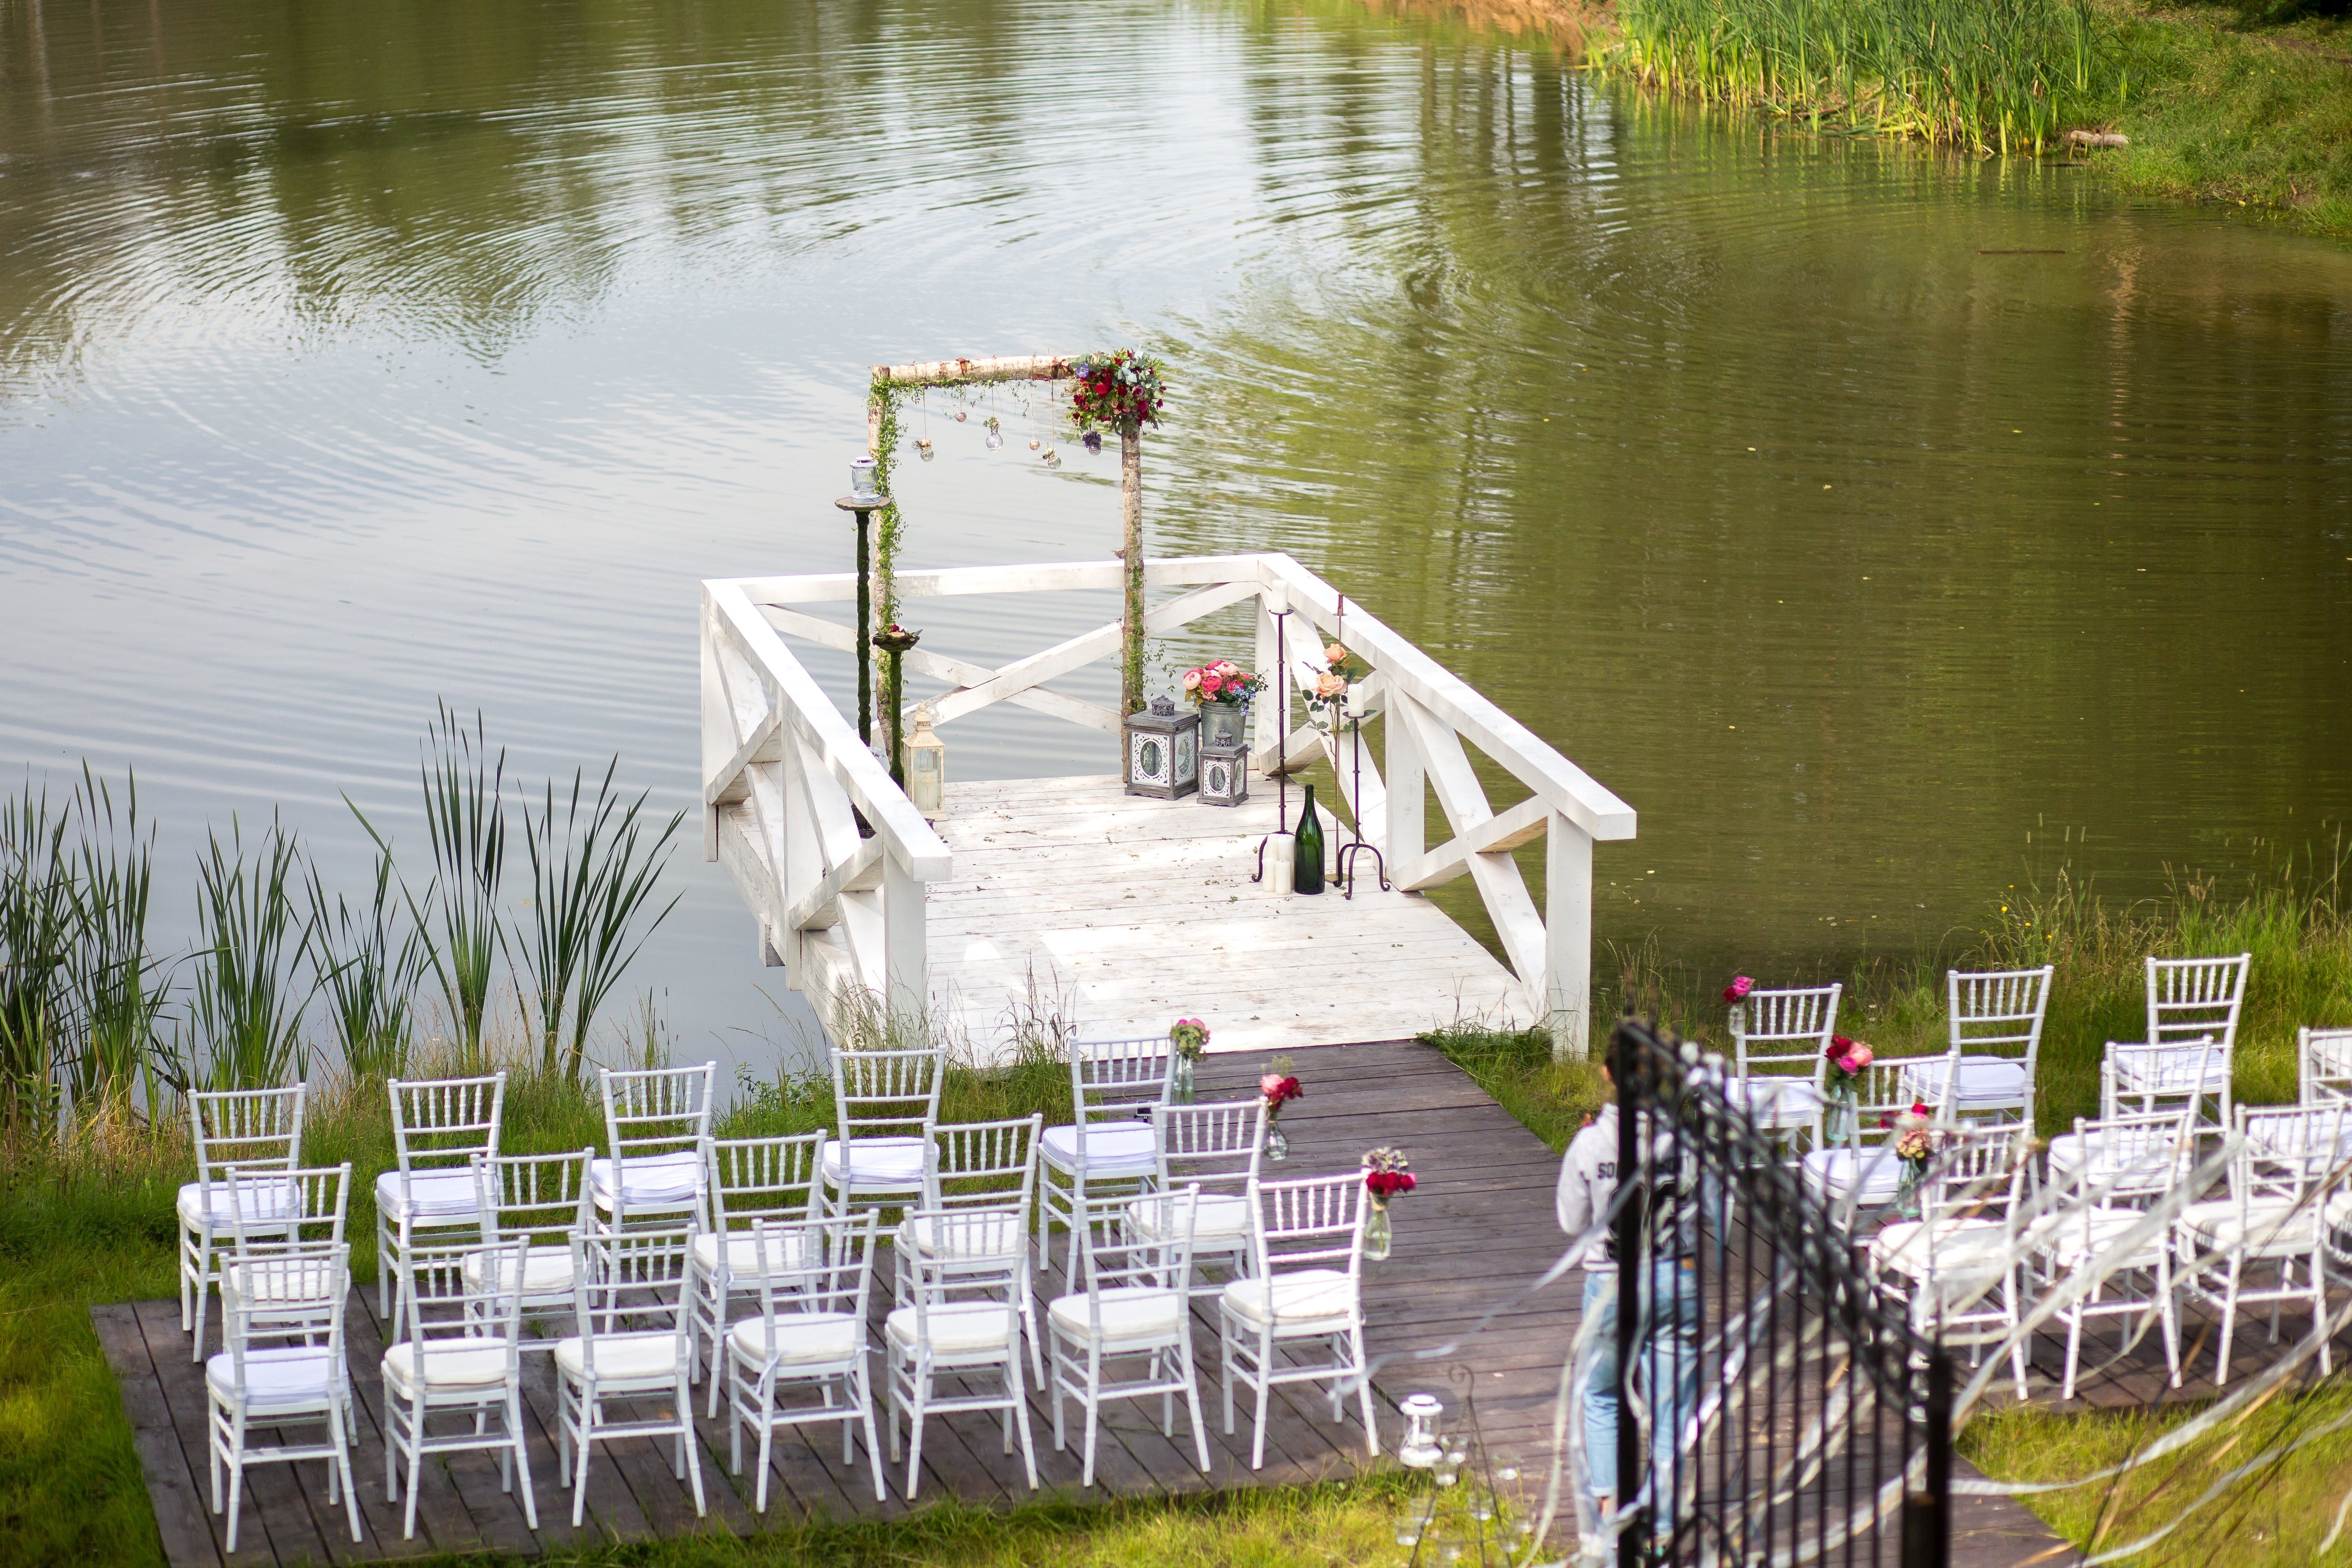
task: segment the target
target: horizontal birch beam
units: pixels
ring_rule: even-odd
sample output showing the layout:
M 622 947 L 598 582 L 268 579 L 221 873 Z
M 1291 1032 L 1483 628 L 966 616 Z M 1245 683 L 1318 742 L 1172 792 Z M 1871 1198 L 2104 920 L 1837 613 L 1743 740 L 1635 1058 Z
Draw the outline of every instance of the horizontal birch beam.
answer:
M 912 386 L 1016 380 L 1056 380 L 1072 376 L 1071 356 L 1030 355 L 958 359 L 869 367 L 872 382 Z

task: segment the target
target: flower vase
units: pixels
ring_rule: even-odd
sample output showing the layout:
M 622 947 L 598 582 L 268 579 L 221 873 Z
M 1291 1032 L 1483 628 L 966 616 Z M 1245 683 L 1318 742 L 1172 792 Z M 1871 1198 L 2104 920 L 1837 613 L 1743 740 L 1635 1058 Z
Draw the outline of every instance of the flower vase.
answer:
M 1288 1152 L 1288 1138 L 1277 1121 L 1269 1121 L 1266 1128 L 1263 1156 L 1266 1161 L 1280 1161 L 1286 1158 Z
M 1895 1207 L 1898 1218 L 1914 1221 L 1919 1217 L 1920 1206 L 1918 1193 L 1922 1184 L 1925 1163 L 1906 1159 L 1902 1161 Z
M 1825 1129 L 1825 1142 L 1831 1146 L 1841 1146 L 1851 1142 L 1856 1133 L 1856 1107 L 1854 1091 L 1851 1082 L 1842 1085 L 1833 1085 L 1830 1090 Z
M 1221 746 L 1234 747 L 1243 744 L 1248 710 L 1247 703 L 1229 703 L 1218 700 L 1202 702 L 1200 709 L 1202 722 L 1200 740 L 1203 748 Z
M 1367 1261 L 1377 1262 L 1390 1258 L 1392 1243 L 1392 1224 L 1387 1203 L 1373 1197 L 1365 1230 L 1364 1257 Z
M 1194 1058 L 1179 1051 L 1172 1066 L 1171 1090 L 1171 1100 L 1174 1104 L 1186 1105 L 1193 1104 L 1196 1089 L 1196 1070 Z

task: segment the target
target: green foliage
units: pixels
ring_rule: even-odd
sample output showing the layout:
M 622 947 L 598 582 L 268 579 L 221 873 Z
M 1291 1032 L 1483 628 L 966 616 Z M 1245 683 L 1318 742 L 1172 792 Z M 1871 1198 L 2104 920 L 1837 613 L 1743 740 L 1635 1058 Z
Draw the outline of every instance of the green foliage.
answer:
M 147 946 L 146 929 L 152 887 L 153 828 L 140 832 L 135 774 L 128 780 L 120 833 L 110 787 L 85 764 L 75 804 L 83 824 L 73 879 L 74 940 L 67 969 L 71 1014 L 79 1026 L 79 1049 L 70 1053 L 70 1088 L 78 1104 L 126 1099 L 152 1064 L 159 1021 L 169 994 L 168 969 Z
M 1510 1113 L 1555 1150 L 1563 1150 L 1579 1127 L 1608 1100 L 1608 1086 L 1595 1060 L 1555 1060 L 1553 1037 L 1544 1029 L 1497 1030 L 1471 1020 L 1459 1022 L 1418 1037 L 1454 1061 Z
M 404 907 L 395 895 L 396 875 L 390 853 L 379 849 L 371 904 L 356 912 L 341 892 L 331 898 L 313 867 L 309 884 L 314 966 L 329 999 L 328 1016 L 348 1071 L 360 1079 L 375 1080 L 405 1074 L 414 1039 L 413 998 L 428 959 L 424 933 L 412 921 L 403 923 Z
M 873 569 L 876 595 L 873 607 L 877 628 L 896 623 L 898 608 L 895 588 L 895 563 L 902 535 L 900 510 L 896 502 L 892 477 L 901 434 L 900 407 L 907 395 L 906 389 L 879 377 L 872 382 L 869 394 L 873 406 L 879 412 L 873 455 L 876 464 L 875 483 L 881 493 L 894 499 L 877 515 Z
M 274 819 L 248 862 L 238 825 L 233 818 L 231 844 L 225 848 L 211 831 L 198 866 L 200 936 L 190 1010 L 194 1052 L 176 1048 L 164 1072 L 175 1088 L 274 1088 L 307 1075 L 307 1055 L 302 1043 L 302 1014 L 311 994 L 300 985 L 310 940 L 309 925 L 299 918 L 292 893 L 301 883 L 300 852 L 295 836 Z
M 1603 58 L 1643 80 L 1811 124 L 1913 137 L 1988 151 L 2041 151 L 2069 127 L 2105 121 L 2127 102 L 2133 73 L 2113 22 L 2086 0 L 1627 0 L 1618 13 L 1624 37 Z
M 437 916 L 437 929 L 409 893 L 408 900 L 416 929 L 425 933 L 427 955 L 467 1060 L 478 1060 L 483 1051 L 485 1021 L 496 960 L 502 945 L 498 900 L 504 872 L 507 826 L 503 806 L 504 749 L 491 760 L 479 711 L 471 735 L 444 701 L 428 739 L 420 773 L 436 875 L 424 898 Z M 385 854 L 391 845 L 353 805 L 354 814 Z
M 76 903 L 71 864 L 65 848 L 68 814 L 52 810 L 46 788 L 37 795 L 28 781 L 22 794 L 0 803 L 0 1090 L 8 1121 L 40 1119 L 51 1106 L 52 1070 L 66 1027 L 65 979 L 71 955 Z

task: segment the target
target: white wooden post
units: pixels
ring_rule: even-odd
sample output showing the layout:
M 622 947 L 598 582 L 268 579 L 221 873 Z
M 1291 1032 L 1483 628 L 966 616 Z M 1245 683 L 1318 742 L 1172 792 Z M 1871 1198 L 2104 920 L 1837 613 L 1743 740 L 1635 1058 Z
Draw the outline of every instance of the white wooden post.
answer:
M 822 879 L 824 865 L 822 840 L 812 799 L 807 754 L 802 738 L 789 721 L 782 737 L 780 771 L 782 824 L 781 866 L 784 909 L 792 910 Z M 788 921 L 772 937 L 778 960 L 786 967 L 786 984 L 805 987 L 803 935 Z
M 1386 867 L 1392 880 L 1402 884 L 1415 869 L 1425 850 L 1425 763 L 1411 725 L 1402 721 L 1391 707 L 1385 727 L 1385 750 L 1387 768 L 1386 828 L 1381 844 Z
M 724 691 L 718 663 L 721 655 L 709 592 L 703 592 L 700 618 L 700 703 L 701 782 L 706 785 L 732 755 L 735 744 L 730 709 Z M 719 859 L 719 805 L 706 801 L 702 810 L 703 857 L 707 862 Z
M 910 876 L 894 854 L 883 855 L 882 900 L 884 963 L 887 1004 L 890 1015 L 911 1021 L 922 1020 L 929 1015 L 926 945 L 927 913 L 924 884 Z
M 1559 812 L 1551 812 L 1547 821 L 1544 993 L 1545 1026 L 1553 1033 L 1555 1059 L 1583 1059 L 1590 1054 L 1592 838 Z
M 1268 777 L 1279 769 L 1282 744 L 1289 728 L 1288 672 L 1281 668 L 1276 637 L 1277 616 L 1286 608 L 1286 595 L 1279 584 L 1262 585 L 1256 598 L 1255 672 L 1267 679 L 1267 687 L 1255 700 L 1254 760 L 1261 773 Z

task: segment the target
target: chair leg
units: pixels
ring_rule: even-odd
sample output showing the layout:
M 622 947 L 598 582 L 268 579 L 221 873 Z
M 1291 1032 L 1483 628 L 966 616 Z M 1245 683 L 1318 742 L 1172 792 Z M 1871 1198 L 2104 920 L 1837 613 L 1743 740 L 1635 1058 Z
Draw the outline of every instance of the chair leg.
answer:
M 1367 1369 L 1368 1362 L 1360 1325 L 1351 1326 L 1349 1334 L 1353 1370 L 1359 1384 L 1359 1401 L 1366 1434 L 1368 1452 L 1374 1458 L 1380 1457 L 1381 1449 L 1376 1423 L 1374 1402 Z
M 520 1481 L 527 1524 L 535 1532 L 539 1527 L 535 1501 L 535 1489 L 530 1468 L 522 1415 L 522 1399 L 519 1384 L 509 1387 L 508 1393 L 507 1419 L 514 1466 Z
M 205 1324 L 210 1289 L 209 1279 L 213 1237 L 208 1224 L 203 1230 L 194 1258 L 194 1313 L 192 1363 L 201 1365 L 205 1360 Z
M 412 1427 L 412 1440 L 408 1454 L 407 1496 L 405 1500 L 404 1540 L 414 1540 L 421 1473 L 423 1413 L 419 1404 Z
M 1039 1484 L 1034 1448 L 1034 1443 L 1024 1388 L 1021 1380 L 1018 1347 L 1014 1347 L 1011 1361 L 1013 1407 L 1027 1481 L 1031 1490 L 1037 1490 Z
M 690 1387 L 682 1374 L 677 1388 L 676 1410 L 680 1423 L 679 1447 L 684 1458 L 686 1476 L 689 1479 L 698 1518 L 708 1517 L 707 1501 L 699 1457 L 699 1447 L 695 1436 Z
M 2242 1258 L 2242 1253 L 2233 1253 L 2228 1265 L 2221 1323 L 2219 1338 L 2215 1380 L 2217 1389 L 2228 1382 Z
M 911 1501 L 918 1493 L 920 1458 L 925 1421 L 923 1387 L 919 1385 L 909 1413 L 909 1430 L 908 1446 L 907 1474 L 903 1493 L 906 1500 Z
M 341 1419 L 335 1419 L 333 1423 L 336 1454 L 333 1463 L 341 1477 L 342 1500 L 346 1508 L 352 1540 L 356 1543 L 363 1539 L 350 1446 Z
M 1189 1342 L 1180 1349 L 1185 1377 L 1185 1400 L 1196 1449 L 1196 1463 L 1204 1475 L 1210 1468 L 1204 1422 L 1202 1410 L 1197 1382 L 1197 1373 Z
M 584 1519 L 584 1501 L 593 1441 L 593 1388 L 583 1385 L 580 1390 L 577 1411 L 577 1443 L 576 1468 L 573 1479 L 574 1499 L 572 1524 L 575 1529 L 581 1528 Z
M 390 1264 L 392 1254 L 387 1216 L 379 1207 L 376 1224 L 379 1308 L 379 1319 L 388 1319 L 391 1311 L 391 1299 L 392 1273 Z M 397 1337 L 395 1332 L 389 1337 Z

